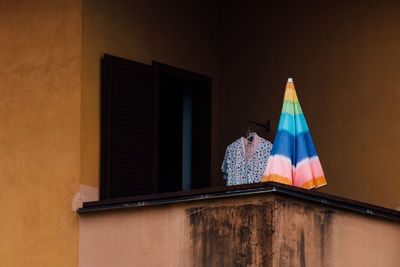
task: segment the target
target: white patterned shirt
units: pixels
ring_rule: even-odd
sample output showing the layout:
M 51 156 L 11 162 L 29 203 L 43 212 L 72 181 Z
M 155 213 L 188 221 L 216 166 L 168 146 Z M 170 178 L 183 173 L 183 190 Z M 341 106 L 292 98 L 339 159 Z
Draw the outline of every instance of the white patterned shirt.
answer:
M 272 143 L 256 135 L 255 135 L 251 143 L 243 137 L 240 138 L 227 147 L 225 157 L 221 168 L 226 182 L 227 186 L 245 184 L 260 182 L 268 162 L 269 156 L 272 149 Z

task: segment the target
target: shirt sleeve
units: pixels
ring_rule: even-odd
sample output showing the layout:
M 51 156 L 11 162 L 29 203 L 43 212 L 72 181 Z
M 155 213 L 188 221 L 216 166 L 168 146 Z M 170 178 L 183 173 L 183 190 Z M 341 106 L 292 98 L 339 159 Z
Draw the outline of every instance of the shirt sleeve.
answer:
M 228 178 L 229 168 L 230 170 L 231 166 L 230 147 L 228 146 L 226 150 L 225 156 L 221 167 L 221 170 L 223 174 L 223 178 L 226 179 Z

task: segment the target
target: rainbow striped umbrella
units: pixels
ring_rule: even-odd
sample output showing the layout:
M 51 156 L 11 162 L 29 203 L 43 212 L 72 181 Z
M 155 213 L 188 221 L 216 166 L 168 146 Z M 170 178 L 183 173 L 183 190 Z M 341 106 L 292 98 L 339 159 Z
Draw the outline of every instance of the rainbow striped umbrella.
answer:
M 322 168 L 313 143 L 308 127 L 297 97 L 293 81 L 290 77 L 286 85 L 284 100 L 280 119 L 278 129 L 268 163 L 262 179 L 263 182 L 272 181 L 304 188 L 308 189 L 320 187 L 327 184 Z

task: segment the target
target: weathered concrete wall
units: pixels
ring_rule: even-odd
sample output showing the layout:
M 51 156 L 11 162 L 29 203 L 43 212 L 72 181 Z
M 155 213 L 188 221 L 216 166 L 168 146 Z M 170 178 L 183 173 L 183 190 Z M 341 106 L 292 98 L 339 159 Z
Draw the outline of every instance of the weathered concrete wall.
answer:
M 153 207 L 142 207 L 123 210 L 80 215 L 80 267 L 139 266 L 260 266 L 287 267 L 300 266 L 380 266 L 397 267 L 400 260 L 400 223 L 379 219 L 292 198 L 268 194 L 199 201 Z
M 363 266 L 367 267 L 384 266 L 392 267 L 399 266 L 400 258 L 400 223 L 379 219 L 375 217 L 362 215 L 325 206 L 316 205 L 310 202 L 298 201 L 291 198 L 275 197 L 273 225 L 275 230 L 273 237 L 273 266 L 279 267 L 310 266 Z
M 267 201 L 262 203 L 250 203 L 248 204 L 236 202 L 221 206 L 213 207 L 198 207 L 186 209 L 186 214 L 189 218 L 190 239 L 193 261 L 191 266 L 270 266 L 272 261 L 272 235 L 273 201 Z
M 332 265 L 332 247 L 336 237 L 333 233 L 337 226 L 333 223 L 338 219 L 338 216 L 346 216 L 349 214 L 338 214 L 338 210 L 288 198 L 276 197 L 274 204 L 274 215 L 273 224 L 275 231 L 273 237 L 273 251 L 274 257 L 273 266 L 286 267 L 291 267 L 298 266 L 302 267 L 309 266 L 360 266 L 358 265 Z M 365 222 L 371 218 L 363 218 Z M 343 247 L 348 244 L 342 244 Z
M 258 198 L 241 198 L 221 199 L 217 201 L 205 201 L 176 204 L 154 207 L 146 207 L 117 211 L 80 215 L 80 267 L 105 267 L 116 266 L 120 267 L 143 266 L 186 266 L 242 266 L 247 263 L 261 263 L 270 262 L 271 241 L 269 229 L 265 225 L 271 219 L 270 196 Z
M 71 201 L 75 192 L 79 190 L 79 185 L 81 70 L 81 4 L 79 0 L 40 0 L 34 1 L 12 0 L 1 0 L 0 5 L 0 192 L 0 250 L 1 266 L 8 267 L 36 266 L 45 267 L 75 267 L 78 262 L 78 219 L 71 206 Z

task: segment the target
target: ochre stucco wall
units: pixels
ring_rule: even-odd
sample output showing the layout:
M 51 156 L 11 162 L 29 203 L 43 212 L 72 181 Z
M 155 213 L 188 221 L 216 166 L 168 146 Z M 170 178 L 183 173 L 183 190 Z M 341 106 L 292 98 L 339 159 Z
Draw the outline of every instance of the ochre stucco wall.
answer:
M 100 129 L 100 59 L 105 53 L 148 64 L 155 61 L 207 75 L 213 77 L 212 106 L 214 113 L 212 122 L 213 126 L 213 145 L 212 154 L 216 156 L 217 144 L 218 119 L 216 116 L 221 108 L 218 104 L 218 60 L 217 9 L 215 1 L 167 1 L 153 0 L 149 1 L 103 0 L 83 0 L 83 33 L 82 106 L 82 148 L 81 157 L 82 161 L 81 176 L 81 183 L 93 187 L 99 187 Z M 212 162 L 213 176 L 217 175 L 219 161 L 213 158 Z
M 293 77 L 296 90 L 327 179 L 328 183 L 321 191 L 392 208 L 400 206 L 400 160 L 400 113 L 398 109 L 400 98 L 400 18 L 400 5 L 398 1 L 369 1 L 250 1 L 225 1 L 221 20 L 222 60 L 221 79 L 223 115 L 221 120 L 220 141 L 218 160 L 222 161 L 226 146 L 243 134 L 248 118 L 261 122 L 271 119 L 275 131 L 267 136 L 272 141 L 278 124 L 287 77 Z
M 4 1 L 0 3 L 0 187 L 2 191 L 0 195 L 0 250 L 1 266 L 7 267 L 32 266 L 49 267 L 60 266 L 71 267 L 78 265 L 78 222 L 76 214 L 72 210 L 71 203 L 73 196 L 79 189 L 80 100 L 81 72 L 81 3 L 77 0 Z
M 80 267 L 136 266 L 183 266 L 266 266 L 275 267 L 332 266 L 397 267 L 400 260 L 400 223 L 367 215 L 363 215 L 289 197 L 267 193 L 221 199 L 206 200 L 157 206 L 129 208 L 124 210 L 109 211 L 80 215 Z
M 184 255 L 189 255 L 188 241 L 184 237 L 184 209 L 176 207 L 165 207 L 142 209 L 134 212 L 120 211 L 85 215 L 81 215 L 79 221 L 80 226 L 79 245 L 79 267 L 116 267 L 163 266 L 167 267 L 186 266 L 189 259 Z

